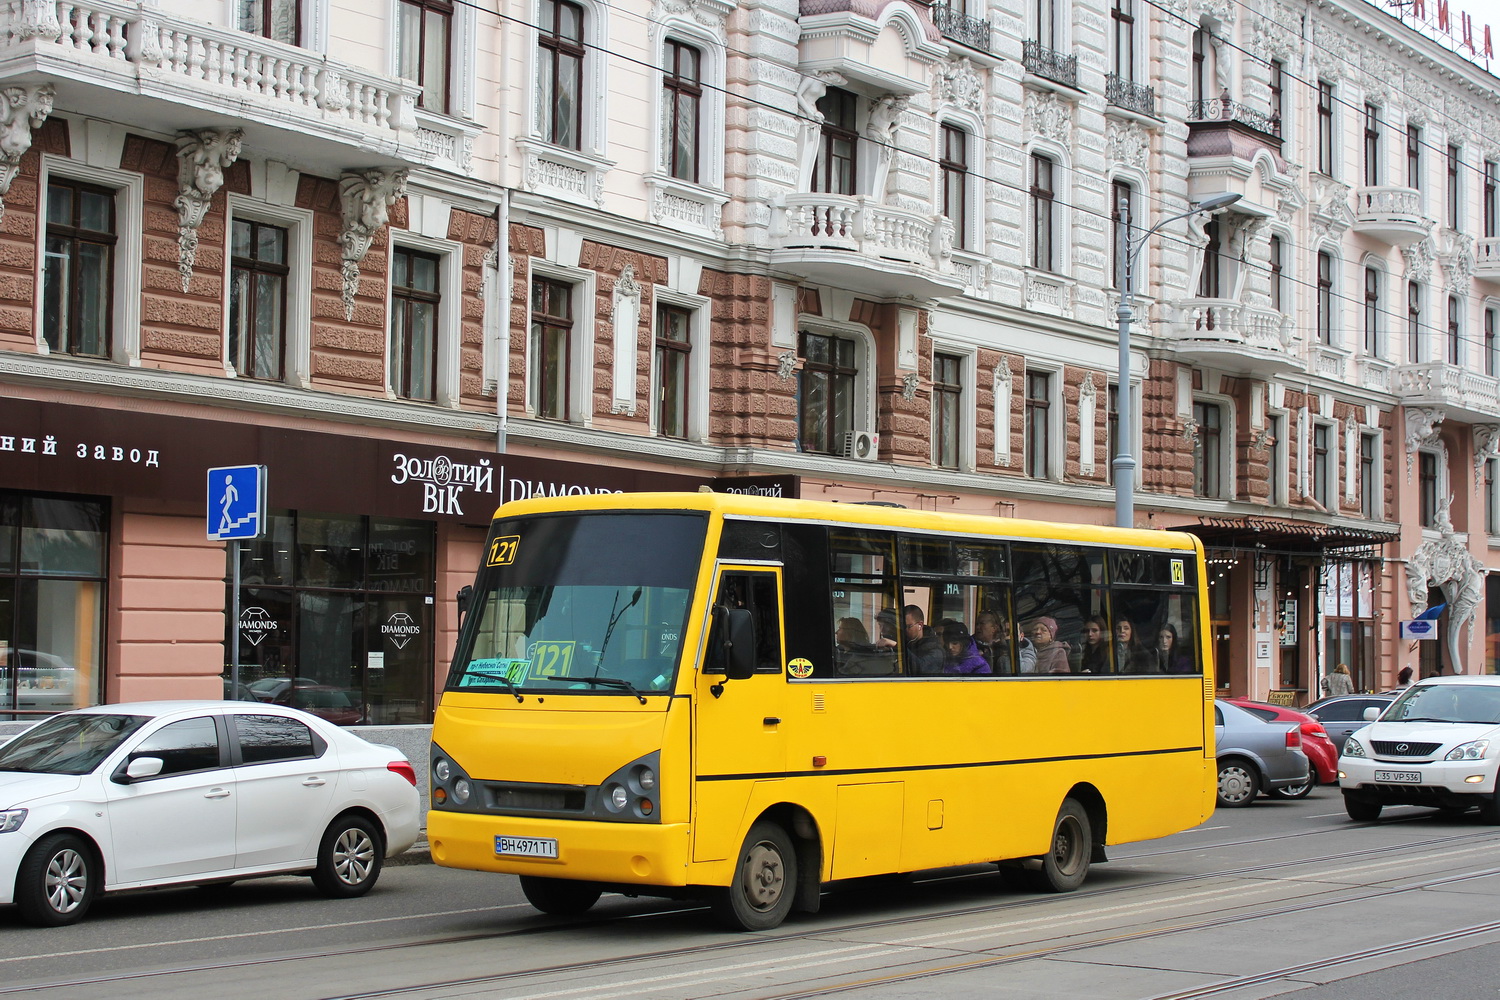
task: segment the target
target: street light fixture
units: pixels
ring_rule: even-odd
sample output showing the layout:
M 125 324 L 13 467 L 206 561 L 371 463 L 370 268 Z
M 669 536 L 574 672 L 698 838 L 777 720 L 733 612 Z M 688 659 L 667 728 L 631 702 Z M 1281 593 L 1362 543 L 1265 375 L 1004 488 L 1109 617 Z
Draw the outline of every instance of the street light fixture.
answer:
M 1132 527 L 1134 522 L 1134 496 L 1136 461 L 1131 452 L 1132 444 L 1130 378 L 1130 339 L 1133 316 L 1134 260 L 1149 238 L 1165 225 L 1204 212 L 1216 212 L 1241 200 L 1241 194 L 1225 192 L 1209 196 L 1197 202 L 1187 211 L 1162 219 L 1135 239 L 1130 234 L 1129 198 L 1120 198 L 1118 209 L 1121 222 L 1116 251 L 1123 264 L 1123 284 L 1117 312 L 1118 326 L 1117 452 L 1112 462 L 1115 487 L 1115 524 L 1120 527 Z

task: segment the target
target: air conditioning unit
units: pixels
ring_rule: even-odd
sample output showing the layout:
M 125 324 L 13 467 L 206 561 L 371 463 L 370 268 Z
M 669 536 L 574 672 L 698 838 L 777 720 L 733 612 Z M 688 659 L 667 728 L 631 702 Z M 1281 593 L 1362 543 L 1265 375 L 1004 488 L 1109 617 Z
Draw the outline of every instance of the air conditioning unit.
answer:
M 875 461 L 878 456 L 878 441 L 879 435 L 864 431 L 850 431 L 844 433 L 840 453 L 842 457 L 855 459 L 863 461 Z

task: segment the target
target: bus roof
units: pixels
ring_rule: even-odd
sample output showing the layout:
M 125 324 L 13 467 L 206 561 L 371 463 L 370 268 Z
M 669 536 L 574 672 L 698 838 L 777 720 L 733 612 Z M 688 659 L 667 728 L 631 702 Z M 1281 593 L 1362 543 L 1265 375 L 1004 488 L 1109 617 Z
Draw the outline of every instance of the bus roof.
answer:
M 1111 526 L 1033 520 L 975 514 L 939 513 L 882 504 L 780 498 L 717 492 L 686 492 L 678 493 L 609 493 L 513 501 L 498 508 L 495 519 L 561 511 L 685 510 L 702 511 L 722 516 L 805 521 L 961 534 L 1033 537 L 1070 541 L 1201 552 L 1201 541 L 1189 533 L 1156 529 L 1122 529 Z

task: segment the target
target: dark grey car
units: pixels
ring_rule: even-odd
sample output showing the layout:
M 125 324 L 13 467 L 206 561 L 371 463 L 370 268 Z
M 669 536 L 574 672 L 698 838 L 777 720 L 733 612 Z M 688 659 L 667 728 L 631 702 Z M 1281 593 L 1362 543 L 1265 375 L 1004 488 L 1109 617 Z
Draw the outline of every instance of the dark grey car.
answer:
M 1215 702 L 1216 754 L 1218 765 L 1218 804 L 1222 807 L 1239 807 L 1251 804 L 1260 792 L 1306 783 L 1309 779 L 1310 762 L 1300 748 L 1301 734 L 1298 724 L 1281 721 L 1268 722 L 1235 704 Z
M 1382 712 L 1398 697 L 1396 693 L 1367 693 L 1336 696 L 1322 699 L 1309 706 L 1305 711 L 1320 721 L 1341 754 L 1345 742 L 1354 731 L 1368 724 L 1364 716 L 1365 709 L 1373 707 Z

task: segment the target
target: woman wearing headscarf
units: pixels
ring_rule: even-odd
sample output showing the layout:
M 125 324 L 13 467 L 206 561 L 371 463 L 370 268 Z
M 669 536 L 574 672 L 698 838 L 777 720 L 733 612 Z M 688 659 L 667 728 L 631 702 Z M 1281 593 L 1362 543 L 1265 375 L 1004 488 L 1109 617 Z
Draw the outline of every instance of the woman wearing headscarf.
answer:
M 1056 640 L 1057 624 L 1054 618 L 1040 617 L 1033 620 L 1027 634 L 1036 650 L 1036 673 L 1072 673 L 1068 658 L 1068 644 Z

